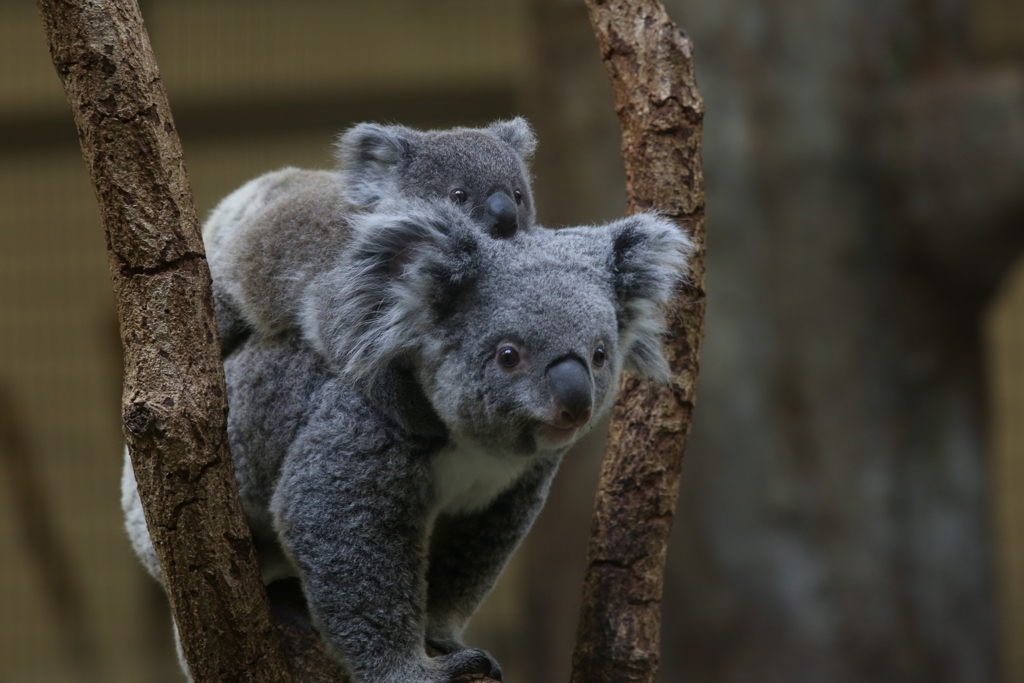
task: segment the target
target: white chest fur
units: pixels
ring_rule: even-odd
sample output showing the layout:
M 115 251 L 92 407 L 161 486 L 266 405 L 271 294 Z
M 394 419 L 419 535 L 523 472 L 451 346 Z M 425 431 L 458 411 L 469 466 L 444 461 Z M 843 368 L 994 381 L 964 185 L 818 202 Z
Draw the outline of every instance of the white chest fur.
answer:
M 448 445 L 436 455 L 433 465 L 436 499 L 435 512 L 455 514 L 478 511 L 484 508 L 513 483 L 535 461 L 531 458 L 491 453 L 471 446 Z

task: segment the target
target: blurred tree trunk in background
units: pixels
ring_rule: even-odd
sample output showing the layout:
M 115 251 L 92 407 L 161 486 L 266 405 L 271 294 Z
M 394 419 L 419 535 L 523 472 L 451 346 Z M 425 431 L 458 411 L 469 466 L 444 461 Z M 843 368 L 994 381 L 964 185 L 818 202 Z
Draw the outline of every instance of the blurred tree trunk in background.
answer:
M 1002 278 L 1024 248 L 1024 78 L 1018 70 L 989 70 L 970 63 L 965 0 L 666 0 L 670 14 L 694 38 L 699 84 L 707 106 L 704 153 L 709 205 L 708 318 L 696 421 L 686 461 L 664 605 L 661 682 L 708 683 L 986 682 L 996 680 L 995 614 L 986 494 L 985 417 L 979 318 Z M 525 105 L 541 139 L 535 169 L 540 221 L 548 225 L 604 220 L 623 213 L 619 132 L 582 3 L 532 0 L 536 60 Z M 566 681 L 597 462 L 593 452 L 567 458 L 547 506 L 526 545 L 530 681 Z
M 709 208 L 708 319 L 695 426 L 687 456 L 665 603 L 662 680 L 714 682 L 984 682 L 996 679 L 995 621 L 985 476 L 985 419 L 978 320 L 1000 280 L 1024 246 L 1024 84 L 1019 73 L 992 74 L 968 62 L 965 2 L 922 0 L 668 0 L 669 12 L 694 37 L 698 81 L 706 102 L 705 161 Z

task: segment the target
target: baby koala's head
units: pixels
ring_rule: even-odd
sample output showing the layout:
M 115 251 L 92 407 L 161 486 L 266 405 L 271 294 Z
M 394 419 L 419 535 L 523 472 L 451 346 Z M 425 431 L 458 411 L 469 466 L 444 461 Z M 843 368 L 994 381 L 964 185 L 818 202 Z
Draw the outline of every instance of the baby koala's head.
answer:
M 483 128 L 457 128 L 441 130 L 419 131 L 405 127 L 364 123 L 354 126 L 341 135 L 337 146 L 338 155 L 350 200 L 356 205 L 369 210 L 388 210 L 381 203 L 401 203 L 409 199 L 449 201 L 495 238 L 509 238 L 520 230 L 529 230 L 534 224 L 535 212 L 527 164 L 537 144 L 534 135 L 525 119 L 517 118 L 508 121 L 499 121 Z

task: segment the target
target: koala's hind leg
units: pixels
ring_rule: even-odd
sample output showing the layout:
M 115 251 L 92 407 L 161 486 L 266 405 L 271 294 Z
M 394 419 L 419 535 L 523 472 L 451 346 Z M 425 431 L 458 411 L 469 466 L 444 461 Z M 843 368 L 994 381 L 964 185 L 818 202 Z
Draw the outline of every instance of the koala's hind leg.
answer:
M 519 480 L 486 508 L 478 513 L 454 516 L 442 515 L 434 525 L 429 552 L 427 616 L 427 642 L 444 653 L 466 648 L 461 641 L 461 635 L 470 617 L 493 586 L 509 558 L 531 526 L 543 504 L 552 478 L 558 466 L 559 458 L 551 458 L 538 463 Z
M 467 650 L 428 658 L 425 639 L 426 565 L 426 525 L 428 505 L 432 494 L 428 454 L 409 446 L 395 428 L 364 406 L 349 405 L 319 412 L 286 457 L 272 504 L 276 525 L 300 573 L 311 616 L 330 649 L 337 655 L 359 683 L 446 683 L 463 674 L 501 675 L 497 664 L 483 650 Z
M 124 450 L 124 459 L 121 485 L 122 489 L 121 502 L 125 517 L 125 527 L 130 539 L 133 548 L 147 570 L 155 578 L 163 584 L 162 573 L 150 536 L 144 515 L 141 500 L 138 493 L 137 485 L 127 447 Z
M 162 572 L 147 527 L 127 447 L 124 451 L 124 461 L 122 473 L 122 507 L 125 514 L 125 526 L 131 541 L 133 548 L 147 570 L 153 577 L 163 584 Z M 179 639 L 177 628 L 173 621 L 175 646 L 180 666 L 188 683 L 192 681 Z

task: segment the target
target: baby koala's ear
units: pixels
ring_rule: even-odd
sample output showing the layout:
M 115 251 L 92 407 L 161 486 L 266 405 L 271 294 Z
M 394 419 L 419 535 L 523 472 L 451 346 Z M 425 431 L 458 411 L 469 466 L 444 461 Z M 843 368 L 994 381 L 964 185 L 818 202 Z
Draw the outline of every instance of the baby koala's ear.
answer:
M 607 264 L 611 273 L 619 317 L 620 345 L 624 355 L 624 364 L 641 375 L 660 381 L 667 381 L 670 371 L 662 352 L 662 337 L 665 331 L 663 307 L 671 300 L 677 284 L 684 276 L 693 247 L 691 240 L 678 226 L 654 213 L 641 213 L 606 225 L 611 237 Z
M 510 120 L 493 122 L 488 128 L 490 132 L 511 146 L 524 161 L 528 161 L 532 156 L 536 148 L 537 141 L 530 125 L 522 116 Z
M 402 126 L 387 126 L 371 123 L 360 123 L 350 128 L 340 136 L 336 144 L 336 157 L 347 180 L 346 187 L 354 204 L 371 209 L 384 197 L 393 195 L 396 189 L 395 171 L 399 162 L 409 157 L 420 134 L 416 131 Z

